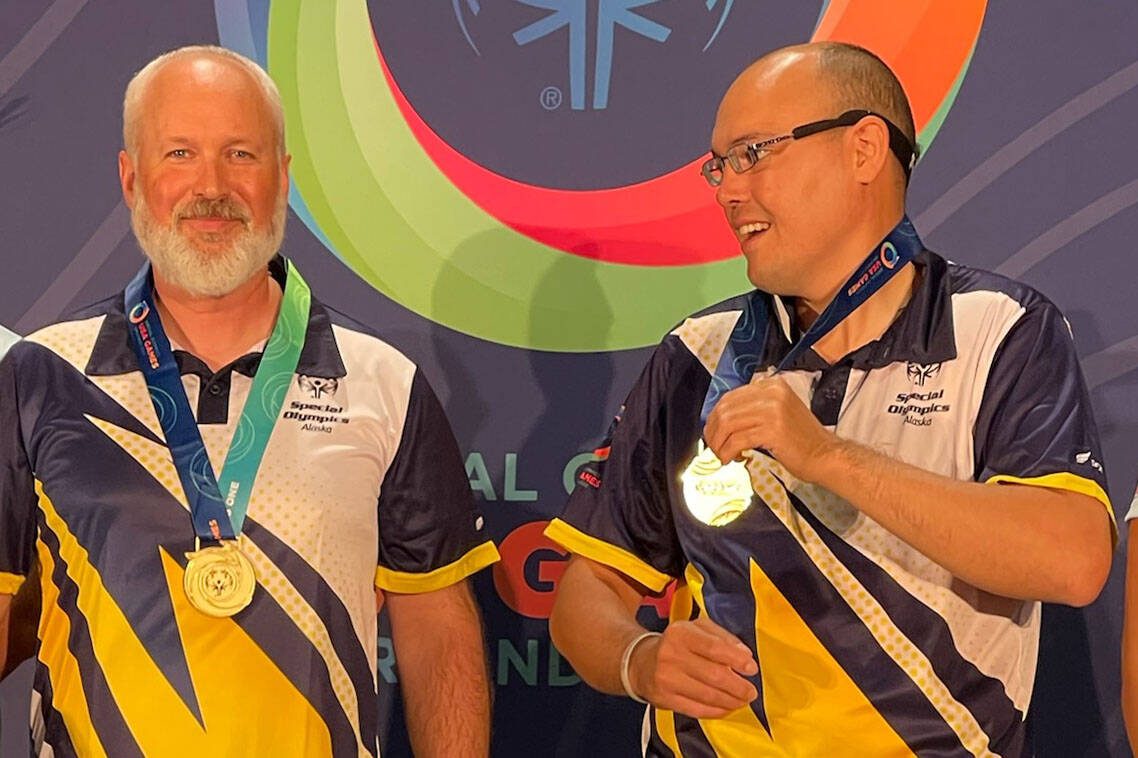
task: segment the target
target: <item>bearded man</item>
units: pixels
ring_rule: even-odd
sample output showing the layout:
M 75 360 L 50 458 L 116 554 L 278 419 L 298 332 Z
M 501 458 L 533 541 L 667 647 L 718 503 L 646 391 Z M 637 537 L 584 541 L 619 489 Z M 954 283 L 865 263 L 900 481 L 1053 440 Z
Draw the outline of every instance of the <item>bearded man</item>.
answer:
M 0 381 L 5 397 L 0 445 L 0 593 L 15 593 L 38 561 L 42 573 L 31 730 L 37 755 L 378 756 L 376 605 L 386 597 L 413 744 L 418 755 L 476 756 L 488 754 L 489 693 L 480 618 L 465 577 L 497 559 L 496 548 L 481 533 L 459 451 L 437 398 L 415 364 L 361 326 L 314 299 L 296 267 L 280 255 L 289 186 L 281 97 L 269 76 L 253 62 L 218 47 L 188 47 L 158 57 L 137 74 L 126 90 L 120 180 L 136 237 L 148 260 L 126 290 L 27 338 L 0 361 Z M 0 595 L 0 646 L 6 638 L 11 594 Z

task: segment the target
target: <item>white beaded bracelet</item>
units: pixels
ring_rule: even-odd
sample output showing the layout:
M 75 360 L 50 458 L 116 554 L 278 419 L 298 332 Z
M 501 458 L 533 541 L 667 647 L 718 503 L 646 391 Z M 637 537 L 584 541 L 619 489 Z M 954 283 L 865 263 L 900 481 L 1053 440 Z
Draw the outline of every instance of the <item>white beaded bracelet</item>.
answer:
M 629 679 L 629 667 L 632 654 L 637 645 L 643 641 L 652 637 L 656 637 L 663 636 L 658 632 L 645 632 L 630 641 L 623 652 L 620 664 L 620 676 L 622 685 L 626 694 L 635 701 L 642 704 L 648 704 L 648 702 L 636 694 L 632 688 Z

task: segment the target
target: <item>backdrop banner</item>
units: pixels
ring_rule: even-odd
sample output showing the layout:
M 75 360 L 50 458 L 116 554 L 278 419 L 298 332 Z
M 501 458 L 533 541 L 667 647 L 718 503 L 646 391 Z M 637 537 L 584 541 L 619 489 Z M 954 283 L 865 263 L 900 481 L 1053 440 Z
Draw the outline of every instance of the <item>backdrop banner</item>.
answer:
M 286 248 L 318 296 L 378 331 L 423 368 L 445 404 L 503 562 L 474 580 L 485 618 L 495 702 L 493 756 L 627 756 L 639 754 L 641 708 L 629 700 L 599 695 L 583 684 L 549 641 L 547 619 L 567 555 L 542 535 L 659 339 L 690 312 L 750 288 L 738 247 L 700 174 L 719 97 L 744 65 L 774 47 L 810 39 L 845 40 L 871 48 L 894 68 L 910 95 L 924 154 L 913 175 L 908 212 L 926 245 L 951 259 L 1019 278 L 1054 299 L 1070 320 L 1094 402 L 1116 514 L 1125 514 L 1138 474 L 1138 263 L 1138 153 L 1132 137 L 1138 114 L 1138 3 L 1120 0 L 1073 5 L 1066 0 L 223 0 L 171 3 L 136 0 L 0 0 L 0 242 L 6 274 L 0 281 L 0 322 L 22 335 L 123 287 L 141 264 L 116 176 L 123 89 L 133 73 L 158 53 L 190 43 L 219 43 L 261 62 L 279 85 L 285 106 L 292 179 Z M 1031 725 L 1038 757 L 1128 756 L 1119 703 L 1119 655 L 1125 543 L 1101 598 L 1085 610 L 1047 606 Z M 0 756 L 27 756 L 28 665 L 0 685 Z M 397 663 L 389 636 L 378 640 L 385 756 L 410 756 L 399 708 Z M 668 598 L 643 605 L 641 621 L 660 626 Z

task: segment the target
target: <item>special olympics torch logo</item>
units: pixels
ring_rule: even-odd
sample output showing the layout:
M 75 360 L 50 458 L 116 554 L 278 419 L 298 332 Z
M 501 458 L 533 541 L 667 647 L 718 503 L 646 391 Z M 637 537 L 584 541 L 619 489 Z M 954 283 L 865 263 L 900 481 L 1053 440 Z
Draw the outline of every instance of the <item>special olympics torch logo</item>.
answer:
M 588 29 L 587 0 L 512 0 L 518 4 L 551 11 L 548 15 L 515 31 L 512 36 L 517 45 L 525 46 L 567 28 L 569 36 L 568 56 L 570 103 L 573 110 L 586 110 Z M 633 11 L 661 2 L 661 0 L 600 0 L 592 33 L 595 42 L 592 108 L 600 111 L 608 108 L 614 63 L 616 30 L 618 26 L 645 38 L 664 44 L 670 36 L 673 29 Z M 481 12 L 480 0 L 452 0 L 454 13 L 465 39 L 476 54 L 482 55 L 468 28 L 466 13 L 476 16 Z M 719 13 L 714 29 L 702 49 L 706 52 L 720 35 L 736 0 L 699 0 L 710 13 Z M 548 110 L 555 110 L 562 102 L 562 93 L 554 87 L 548 87 L 541 93 L 541 105 Z

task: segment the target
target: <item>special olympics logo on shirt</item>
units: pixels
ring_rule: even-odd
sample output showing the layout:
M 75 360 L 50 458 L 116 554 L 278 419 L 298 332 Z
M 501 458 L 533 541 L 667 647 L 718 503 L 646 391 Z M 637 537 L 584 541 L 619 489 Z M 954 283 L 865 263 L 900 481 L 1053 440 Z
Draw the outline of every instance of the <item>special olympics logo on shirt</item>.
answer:
M 150 311 L 149 305 L 145 302 L 140 302 L 131 309 L 128 315 L 129 321 L 133 324 L 140 324 L 146 319 Z
M 307 392 L 315 399 L 321 399 L 325 397 L 334 397 L 339 387 L 338 379 L 332 378 L 315 377 L 302 374 L 298 376 L 298 384 L 299 388 Z
M 907 375 L 911 382 L 921 387 L 925 386 L 926 382 L 940 373 L 942 367 L 942 363 L 926 364 L 920 364 L 913 362 L 908 362 L 907 367 Z
M 880 259 L 882 264 L 889 269 L 893 269 L 896 265 L 900 257 L 894 245 L 890 242 L 886 241 L 882 246 L 880 252 Z

